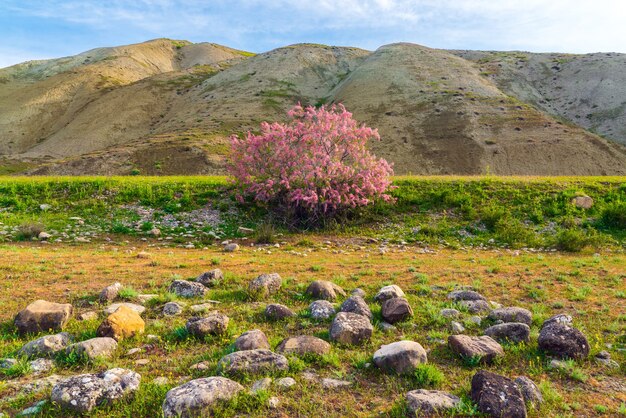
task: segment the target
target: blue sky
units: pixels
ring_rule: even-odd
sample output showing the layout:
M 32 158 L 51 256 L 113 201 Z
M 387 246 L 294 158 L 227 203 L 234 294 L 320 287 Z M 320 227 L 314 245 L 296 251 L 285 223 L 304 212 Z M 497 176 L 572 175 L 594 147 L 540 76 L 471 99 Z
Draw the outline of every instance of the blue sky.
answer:
M 417 43 L 435 48 L 545 51 L 578 53 L 591 52 L 626 52 L 626 2 L 619 0 L 379 0 L 306 1 L 268 0 L 100 0 L 0 0 L 0 68 L 27 60 L 50 58 L 71 55 L 96 47 L 122 45 L 162 37 L 200 42 L 214 42 L 240 49 L 259 52 L 294 43 L 309 42 L 358 47 L 372 50 L 384 44 L 401 41 Z

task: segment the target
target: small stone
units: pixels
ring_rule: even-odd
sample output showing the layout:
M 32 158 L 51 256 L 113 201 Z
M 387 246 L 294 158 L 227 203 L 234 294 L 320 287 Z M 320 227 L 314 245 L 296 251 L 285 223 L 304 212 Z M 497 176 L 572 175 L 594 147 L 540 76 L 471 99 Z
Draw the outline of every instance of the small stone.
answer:
M 152 228 L 149 232 L 148 230 L 148 235 L 154 236 L 155 237 L 159 237 L 161 234 L 161 230 L 157 228 Z
M 137 299 L 139 303 L 144 304 L 153 299 L 157 298 L 160 295 L 154 294 L 138 294 L 135 298 Z
M 47 400 L 43 400 L 38 402 L 32 406 L 21 411 L 17 416 L 18 417 L 34 415 L 37 415 L 41 413 L 43 408 L 48 402 Z M 5 414 L 0 413 L 0 417 L 1 417 Z
M 277 346 L 276 351 L 280 353 L 303 355 L 310 354 L 323 355 L 329 353 L 331 347 L 329 343 L 317 337 L 311 336 L 299 336 L 295 337 L 290 337 L 285 339 Z
M 399 286 L 395 285 L 389 285 L 381 288 L 377 294 L 375 295 L 374 299 L 380 303 L 381 303 L 389 299 L 396 298 L 404 298 L 405 294 Z
M 482 318 L 479 316 L 475 315 L 468 318 L 468 321 L 477 325 L 480 326 L 482 322 Z
M 389 323 L 394 324 L 394 323 L 404 321 L 413 316 L 413 311 L 410 305 L 407 300 L 401 297 L 395 297 L 397 298 L 386 299 L 382 304 L 381 314 L 384 320 Z
M 348 381 L 330 378 L 324 378 L 322 379 L 321 380 L 321 384 L 323 388 L 330 389 L 335 389 L 347 387 L 352 386 L 352 382 Z
M 145 312 L 146 308 L 144 306 L 126 302 L 122 302 L 124 303 L 118 303 L 112 304 L 105 308 L 104 312 L 107 316 L 115 312 L 122 306 L 124 306 L 136 312 L 140 315 Z
M 276 385 L 280 388 L 284 389 L 288 389 L 295 385 L 296 383 L 295 379 L 294 379 L 290 377 L 285 377 L 277 380 Z
M 276 293 L 280 288 L 282 284 L 282 279 L 278 273 L 271 273 L 269 274 L 263 274 L 255 278 L 249 285 L 249 291 L 252 295 L 256 296 L 263 297 Z
M 335 317 L 331 325 L 330 332 L 330 338 L 333 340 L 343 344 L 350 344 L 354 345 L 363 343 L 369 340 L 373 332 L 373 328 L 368 318 L 364 316 L 356 314 L 344 312 L 340 312 Z
M 475 314 L 479 313 L 483 313 L 490 312 L 491 310 L 489 303 L 483 300 L 459 300 L 458 304 L 468 310 L 468 312 Z
M 151 254 L 147 252 L 143 251 L 139 251 L 141 252 L 137 253 L 136 257 L 140 259 L 149 259 L 151 256 Z
M 28 305 L 24 310 L 18 313 L 14 319 L 14 323 L 18 331 L 22 335 L 28 333 L 36 333 L 54 331 L 61 331 L 69 320 L 73 312 L 73 308 L 71 304 L 61 304 L 42 300 L 38 300 Z
M 238 244 L 234 243 L 231 243 L 224 245 L 223 250 L 225 252 L 234 252 L 239 250 L 240 248 L 240 246 Z
M 215 303 L 213 302 L 208 302 L 206 303 L 191 305 L 189 309 L 191 312 L 196 314 L 200 313 L 204 313 L 209 311 L 215 308 Z
M 359 296 L 351 296 L 342 303 L 339 310 L 341 312 L 349 312 L 365 316 L 372 320 L 372 313 L 369 307 L 363 298 Z
M 68 346 L 71 341 L 70 335 L 66 333 L 58 333 L 60 334 L 49 335 L 38 338 L 27 343 L 18 351 L 18 355 L 30 358 L 51 357 Z
M 84 312 L 78 315 L 77 319 L 81 321 L 86 321 L 93 320 L 98 318 L 98 313 L 94 311 L 86 311 L 88 312 Z
M 167 316 L 173 316 L 181 314 L 183 312 L 184 306 L 177 302 L 169 302 L 164 305 L 162 313 Z
M 484 370 L 479 370 L 472 378 L 470 397 L 477 405 L 479 411 L 491 417 L 498 418 L 502 417 L 513 418 L 526 418 L 527 413 L 523 396 L 518 387 L 514 382 L 507 378 Z
M 543 402 L 543 398 L 541 392 L 536 384 L 529 378 L 525 376 L 518 376 L 514 381 L 521 393 L 526 403 L 530 405 L 534 408 L 538 408 Z
M 378 325 L 382 332 L 389 333 L 394 332 L 398 330 L 396 326 L 393 325 L 383 321 L 378 324 Z
M 283 356 L 264 349 L 256 349 L 254 350 L 248 350 L 233 352 L 223 357 L 218 363 L 217 369 L 220 374 L 232 374 L 245 373 L 252 374 L 265 373 L 275 371 L 286 371 L 288 368 L 288 360 Z
M 458 318 L 460 316 L 460 312 L 458 310 L 454 309 L 442 309 L 439 314 L 445 318 L 450 319 Z
M 238 232 L 243 235 L 250 235 L 254 233 L 254 229 L 240 226 L 238 228 Z
M 94 360 L 98 358 L 108 358 L 112 356 L 117 349 L 118 345 L 115 339 L 108 337 L 97 337 L 70 345 L 65 350 L 67 354 L 74 353 L 80 356 L 84 356 L 90 360 Z
M 256 330 L 247 331 L 238 337 L 235 342 L 235 349 L 238 351 L 258 349 L 270 349 L 270 345 L 266 336 L 260 329 L 254 329 Z
M 193 380 L 170 390 L 166 395 L 162 408 L 164 418 L 188 418 L 206 416 L 211 416 L 212 408 L 217 401 L 227 401 L 245 389 L 240 384 L 224 377 L 211 377 Z
M 40 358 L 29 362 L 30 370 L 34 375 L 38 375 L 46 373 L 54 369 L 55 365 L 53 360 L 44 358 Z
M 617 369 L 621 366 L 617 362 L 611 359 L 610 354 L 608 351 L 602 351 L 595 355 L 595 360 L 597 363 L 602 365 L 608 368 L 615 369 Z
M 253 383 L 250 392 L 252 393 L 256 393 L 260 391 L 268 391 L 272 383 L 272 379 L 270 378 L 264 378 L 259 380 L 258 380 Z
M 354 296 L 358 296 L 364 299 L 366 296 L 366 292 L 363 290 L 359 288 L 355 288 L 357 289 L 352 290 L 351 295 Z
M 145 323 L 138 313 L 134 310 L 126 306 L 122 305 L 115 312 L 111 314 L 101 323 L 96 332 L 97 337 L 109 337 L 113 338 L 117 341 L 143 333 L 145 329 Z
M 515 307 L 507 307 L 503 308 L 495 309 L 489 313 L 488 317 L 495 321 L 499 320 L 505 323 L 515 322 L 519 323 L 523 323 L 530 326 L 532 322 L 532 313 L 528 310 L 523 308 Z
M 218 269 L 214 269 L 203 273 L 196 278 L 196 282 L 200 283 L 208 288 L 217 286 L 223 281 L 224 277 L 222 270 Z
M 201 361 L 189 367 L 190 370 L 195 371 L 205 371 L 210 369 L 211 367 L 211 363 L 207 361 Z
M 135 365 L 138 366 L 142 366 L 146 365 L 150 363 L 150 360 L 148 359 L 137 359 L 139 360 L 135 360 Z
M 422 416 L 437 416 L 437 414 L 442 414 L 449 410 L 456 408 L 460 402 L 460 398 L 454 395 L 442 391 L 418 389 L 408 392 L 406 396 L 408 406 L 413 416 L 421 417 Z
M 464 331 L 465 333 L 465 327 L 460 323 L 456 321 L 452 321 L 450 324 L 450 328 L 452 333 L 455 334 L 462 334 Z
M 447 296 L 447 298 L 456 301 L 472 301 L 481 300 L 486 302 L 488 300 L 484 296 L 479 293 L 475 291 L 469 290 L 458 290 L 450 292 Z
M 324 300 L 319 300 L 312 302 L 309 306 L 310 315 L 314 319 L 320 320 L 327 319 L 331 317 L 335 314 L 335 309 L 332 304 L 328 301 Z
M 280 399 L 276 397 L 270 397 L 268 400 L 268 407 L 271 409 L 276 409 L 279 407 L 280 403 Z
M 513 343 L 528 342 L 530 341 L 530 327 L 524 323 L 518 323 L 510 322 L 491 326 L 485 330 L 485 334 L 498 341 L 508 341 Z
M 410 374 L 414 372 L 418 365 L 427 362 L 427 353 L 419 343 L 412 341 L 405 340 L 384 345 L 374 353 L 373 360 L 377 367 L 388 372 L 393 372 L 397 374 Z
M 310 284 L 306 290 L 306 294 L 317 299 L 321 299 L 330 301 L 334 301 L 339 296 L 346 296 L 345 292 L 342 288 L 335 284 L 331 282 L 327 281 L 315 281 Z
M 169 380 L 168 378 L 163 376 L 161 376 L 154 378 L 152 381 L 153 384 L 158 385 L 167 385 L 169 384 Z
M 18 360 L 13 358 L 2 358 L 4 359 L 0 359 L 0 369 L 9 369 L 14 366 L 18 363 Z
M 209 335 L 220 335 L 225 333 L 228 327 L 229 319 L 226 315 L 216 312 L 214 312 L 203 318 L 190 318 L 186 324 L 186 328 L 190 334 L 198 338 L 203 338 Z
M 106 287 L 100 292 L 99 297 L 100 303 L 107 303 L 111 302 L 116 299 L 119 295 L 120 290 L 123 288 L 122 284 L 118 282 L 113 284 Z
M 584 195 L 582 196 L 577 196 L 572 199 L 571 203 L 575 206 L 579 208 L 585 209 L 589 209 L 594 205 L 594 201 L 591 197 Z
M 268 304 L 264 312 L 266 318 L 273 321 L 286 319 L 287 318 L 297 316 L 292 310 L 285 306 L 280 304 Z
M 187 298 L 200 297 L 204 296 L 208 290 L 205 286 L 200 283 L 183 280 L 176 280 L 169 286 L 169 292 L 177 295 L 178 296 Z
M 491 363 L 496 357 L 504 355 L 504 352 L 501 346 L 489 336 L 481 336 L 481 337 L 462 335 L 453 335 L 448 337 L 448 344 L 452 350 L 454 352 L 465 358 L 479 358 L 482 363 Z
M 44 231 L 43 231 L 38 234 L 38 239 L 41 241 L 48 241 L 52 236 L 52 235 Z
M 143 352 L 143 349 L 141 348 L 136 347 L 128 350 L 125 355 L 128 357 L 135 355 L 135 354 Z

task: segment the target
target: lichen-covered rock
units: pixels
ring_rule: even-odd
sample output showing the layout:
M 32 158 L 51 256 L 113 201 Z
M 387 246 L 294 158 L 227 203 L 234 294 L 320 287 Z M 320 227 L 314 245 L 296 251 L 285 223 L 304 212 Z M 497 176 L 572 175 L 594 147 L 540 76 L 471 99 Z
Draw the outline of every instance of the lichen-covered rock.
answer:
M 437 414 L 445 414 L 446 411 L 456 408 L 460 402 L 460 398 L 454 395 L 442 391 L 418 389 L 408 392 L 406 396 L 408 406 L 413 415 L 411 416 L 423 417 L 437 416 Z
M 268 304 L 264 312 L 266 318 L 273 321 L 285 319 L 290 317 L 297 316 L 294 312 L 286 306 L 279 304 Z
M 115 339 L 108 337 L 97 337 L 69 345 L 66 349 L 66 353 L 74 353 L 80 356 L 85 356 L 88 360 L 93 360 L 97 358 L 107 358 L 112 356 L 117 349 L 118 345 Z
M 18 355 L 30 358 L 47 357 L 52 357 L 58 352 L 66 348 L 71 342 L 71 338 L 69 334 L 65 333 L 58 333 L 60 334 L 49 335 L 38 338 L 27 343 L 18 351 Z
M 447 309 L 443 309 L 440 311 L 440 315 L 445 318 L 450 319 L 458 318 L 460 316 L 460 312 L 456 309 L 445 308 Z
M 223 377 L 211 377 L 207 378 L 196 379 L 174 388 L 167 392 L 162 408 L 164 418 L 169 418 L 173 417 L 182 418 L 189 418 L 207 416 L 211 416 L 211 410 L 217 401 L 226 401 L 245 389 L 239 383 Z
M 101 323 L 96 332 L 97 337 L 109 337 L 119 341 L 125 338 L 129 338 L 144 332 L 145 328 L 145 323 L 138 313 L 132 309 L 122 305 L 115 312 L 111 314 Z
M 282 281 L 281 276 L 277 273 L 272 273 L 268 274 L 261 274 L 249 283 L 249 293 L 257 297 L 264 297 L 276 293 L 280 289 L 282 285 Z
M 543 402 L 543 398 L 540 390 L 536 384 L 529 378 L 525 376 L 518 376 L 514 381 L 521 393 L 527 405 L 530 405 L 534 408 L 538 408 Z
M 301 355 L 312 354 L 323 355 L 329 353 L 331 347 L 329 343 L 317 337 L 304 335 L 306 336 L 299 336 L 286 338 L 277 346 L 276 351 L 280 353 L 296 354 Z
M 339 310 L 341 312 L 349 312 L 365 316 L 372 320 L 372 313 L 368 305 L 365 301 L 361 296 L 351 296 L 342 303 Z
M 587 339 L 583 333 L 577 329 L 564 323 L 554 321 L 550 323 L 542 328 L 538 337 L 538 343 L 539 349 L 550 355 L 560 358 L 566 358 L 581 359 L 586 358 L 589 354 L 590 348 Z
M 309 307 L 310 314 L 312 318 L 320 320 L 327 319 L 333 316 L 336 312 L 334 307 L 329 301 L 323 300 L 318 300 L 311 303 Z
M 480 370 L 472 377 L 470 397 L 477 404 L 479 411 L 491 417 L 498 418 L 504 417 L 511 418 L 526 418 L 527 413 L 523 396 L 515 383 L 508 378 L 484 370 Z
M 479 300 L 488 301 L 484 296 L 477 292 L 472 290 L 457 290 L 450 292 L 447 296 L 447 298 L 456 301 L 463 301 L 461 300 L 472 301 Z
M 406 296 L 403 291 L 399 286 L 395 285 L 388 285 L 381 288 L 374 298 L 377 301 L 381 303 L 389 299 L 396 298 L 402 298 Z
M 507 323 L 523 323 L 530 326 L 532 322 L 532 313 L 528 310 L 523 308 L 517 307 L 506 307 L 492 310 L 488 315 L 489 319 L 496 321 L 501 321 Z
M 235 342 L 235 349 L 238 351 L 260 349 L 270 349 L 270 345 L 268 340 L 264 332 L 258 329 L 246 331 L 237 338 Z
M 381 313 L 384 320 L 389 323 L 392 324 L 406 320 L 413 316 L 413 311 L 409 303 L 405 298 L 398 297 L 385 300 L 382 305 Z
M 168 316 L 173 316 L 178 315 L 182 313 L 184 309 L 183 305 L 177 302 L 167 302 L 163 307 L 162 314 Z
M 562 324 L 570 326 L 572 326 L 573 322 L 573 320 L 571 316 L 567 314 L 556 314 L 543 322 L 542 327 L 543 328 L 544 328 L 549 325 L 556 324 L 554 323 Z
M 413 341 L 404 340 L 381 346 L 381 348 L 374 353 L 373 360 L 377 367 L 385 371 L 400 374 L 410 374 L 414 372 L 418 365 L 427 362 L 427 354 L 423 347 L 418 343 Z
M 209 335 L 220 335 L 225 333 L 228 327 L 229 319 L 227 316 L 218 312 L 214 312 L 203 318 L 191 318 L 187 321 L 186 326 L 187 331 L 192 335 L 198 338 L 203 338 Z
M 114 300 L 118 297 L 120 291 L 123 287 L 121 283 L 117 282 L 113 284 L 106 287 L 100 292 L 99 297 L 100 303 L 108 303 Z
M 121 302 L 123 303 L 118 303 L 112 304 L 105 308 L 104 312 L 107 316 L 115 312 L 122 306 L 124 306 L 136 312 L 140 315 L 145 312 L 146 308 L 144 306 L 136 304 L 125 302 Z
M 265 349 L 256 349 L 252 350 L 236 351 L 225 356 L 218 362 L 217 369 L 220 374 L 229 374 L 229 375 L 241 373 L 253 374 L 264 373 L 275 371 L 284 371 L 288 369 L 288 361 L 284 356 Z
M 479 336 L 481 337 L 462 335 L 453 335 L 448 337 L 448 344 L 452 351 L 465 358 L 480 358 L 480 362 L 488 363 L 492 362 L 495 358 L 504 354 L 504 352 L 500 344 L 499 344 L 489 336 Z
M 332 282 L 326 281 L 315 281 L 310 284 L 306 290 L 307 294 L 317 299 L 321 299 L 330 301 L 334 301 L 336 299 L 340 296 L 345 296 L 346 294 L 344 290 L 340 287 Z
M 214 269 L 203 273 L 196 278 L 196 282 L 197 282 L 209 288 L 219 285 L 224 279 L 224 275 L 221 269 Z
M 363 343 L 370 340 L 373 331 L 373 327 L 367 317 L 349 312 L 340 312 L 335 317 L 330 328 L 330 338 L 333 340 L 343 344 L 349 344 L 354 345 Z
M 462 300 L 457 302 L 459 305 L 467 309 L 471 314 L 487 313 L 491 311 L 491 307 L 490 307 L 489 303 L 483 300 Z
M 528 342 L 530 341 L 530 327 L 524 323 L 519 323 L 509 322 L 507 323 L 497 324 L 490 327 L 485 330 L 485 334 L 498 341 L 508 341 L 513 343 Z
M 73 312 L 73 308 L 71 304 L 64 304 L 49 302 L 42 300 L 38 300 L 30 304 L 16 315 L 14 322 L 17 329 L 20 334 L 45 332 L 54 331 L 61 331 L 69 320 Z
M 74 376 L 60 381 L 53 387 L 51 395 L 51 400 L 62 407 L 81 413 L 85 413 L 90 411 L 96 406 L 101 404 L 119 399 L 139 389 L 141 376 L 134 371 L 120 368 L 115 368 L 96 374 L 86 374 Z
M 171 283 L 169 288 L 169 292 L 181 297 L 189 298 L 200 297 L 204 296 L 208 290 L 205 286 L 200 283 L 190 281 L 182 280 L 176 280 Z

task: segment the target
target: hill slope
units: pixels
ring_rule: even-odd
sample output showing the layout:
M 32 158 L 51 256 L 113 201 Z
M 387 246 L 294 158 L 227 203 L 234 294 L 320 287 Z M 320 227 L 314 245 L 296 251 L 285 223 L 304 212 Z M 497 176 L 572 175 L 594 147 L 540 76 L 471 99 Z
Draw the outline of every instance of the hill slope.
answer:
M 435 50 L 412 44 L 392 44 L 372 52 L 351 48 L 305 44 L 286 47 L 256 55 L 213 44 L 160 39 L 140 44 L 92 50 L 73 57 L 21 64 L 0 70 L 0 157 L 5 156 L 5 165 L 27 162 L 35 174 L 127 174 L 134 170 L 147 174 L 222 173 L 229 134 L 256 128 L 261 120 L 283 119 L 285 111 L 297 101 L 307 104 L 343 102 L 359 120 L 379 129 L 384 140 L 371 146 L 377 154 L 394 162 L 397 173 L 438 174 L 626 174 L 626 149 L 570 123 L 565 124 L 548 113 L 569 118 L 569 110 L 554 110 L 541 101 L 545 94 L 538 75 L 548 57 L 528 58 L 524 72 L 512 64 L 502 64 L 497 53 Z M 602 128 L 582 124 L 588 128 L 617 129 L 620 113 L 595 106 L 596 112 L 604 115 Z M 571 88 L 576 94 L 594 96 L 589 90 Z M 551 106 L 566 109 L 562 103 L 554 101 Z M 608 100 L 603 106 L 612 106 L 617 102 Z M 626 93 L 614 92 L 626 101 Z M 578 77 L 568 73 L 568 80 Z

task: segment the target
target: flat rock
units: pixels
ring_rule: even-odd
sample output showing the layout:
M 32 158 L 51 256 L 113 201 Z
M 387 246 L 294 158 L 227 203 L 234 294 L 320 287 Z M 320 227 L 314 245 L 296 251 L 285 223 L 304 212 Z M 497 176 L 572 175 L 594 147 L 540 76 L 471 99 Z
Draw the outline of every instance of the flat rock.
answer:
M 167 302 L 163 307 L 162 314 L 168 316 L 172 316 L 179 315 L 183 312 L 184 308 L 185 307 L 181 304 L 177 302 Z
M 240 384 L 232 380 L 222 377 L 209 377 L 190 381 L 167 392 L 162 408 L 164 418 L 176 417 L 179 418 L 188 418 L 206 416 L 211 416 L 212 409 L 216 402 L 221 401 L 226 401 L 245 389 Z
M 491 326 L 484 331 L 486 335 L 487 335 L 498 341 L 508 341 L 513 343 L 528 342 L 530 341 L 530 328 L 527 324 L 523 323 L 508 322 Z
M 348 387 L 352 386 L 353 382 L 331 378 L 322 378 L 320 382 L 323 388 L 330 389 L 335 389 Z
M 301 355 L 311 354 L 322 355 L 329 353 L 331 347 L 329 343 L 317 337 L 304 335 L 306 336 L 302 336 L 290 337 L 285 339 L 277 346 L 276 351 L 280 353 L 296 354 Z
M 429 390 L 420 389 L 416 390 L 413 390 L 407 393 L 406 398 L 409 409 L 414 416 L 420 417 L 437 416 L 437 414 L 445 414 L 446 411 L 456 408 L 460 402 L 460 398 L 456 396 L 446 392 L 434 390 Z
M 62 407 L 68 409 L 78 412 L 83 413 L 91 411 L 95 406 L 122 398 L 127 395 L 138 390 L 140 383 L 141 376 L 133 371 L 120 368 L 115 368 L 96 374 L 86 374 L 74 376 L 60 381 L 53 387 L 51 395 L 51 400 Z
M 145 329 L 145 323 L 138 313 L 134 310 L 128 307 L 121 305 L 115 312 L 111 314 L 101 323 L 96 332 L 97 337 L 110 337 L 118 341 L 143 333 Z
M 203 338 L 209 335 L 221 335 L 225 333 L 228 327 L 229 319 L 226 315 L 216 312 L 214 312 L 203 318 L 190 318 L 186 324 L 186 328 L 190 334 L 198 338 Z
M 69 320 L 73 312 L 73 308 L 71 304 L 64 304 L 49 302 L 42 300 L 38 300 L 28 305 L 24 310 L 18 313 L 14 319 L 14 323 L 17 329 L 20 334 L 45 332 L 56 331 L 61 331 Z
M 207 312 L 215 308 L 216 302 L 218 301 L 210 301 L 212 302 L 208 302 L 200 304 L 191 305 L 189 308 L 190 311 L 194 313 L 202 313 Z
M 189 298 L 200 297 L 204 296 L 208 290 L 205 286 L 200 283 L 190 281 L 182 280 L 176 280 L 171 283 L 169 288 L 169 292 L 181 297 Z
M 372 313 L 368 305 L 365 301 L 361 296 L 351 296 L 342 303 L 339 310 L 341 312 L 349 312 L 354 313 L 368 317 L 371 321 L 372 317 Z
M 453 335 L 448 337 L 448 344 L 452 350 L 454 352 L 465 358 L 479 357 L 481 362 L 488 363 L 492 362 L 497 356 L 502 356 L 504 352 L 501 346 L 495 340 L 488 336 L 479 336 L 481 337 L 462 335 Z
M 257 277 L 251 281 L 248 288 L 250 293 L 255 296 L 264 297 L 276 293 L 281 288 L 282 284 L 282 280 L 281 276 L 277 273 L 272 273 L 268 274 L 262 274 Z
M 78 320 L 83 321 L 87 321 L 97 319 L 98 317 L 99 316 L 97 312 L 93 311 L 85 311 L 87 312 L 80 313 L 77 317 Z
M 50 359 L 43 358 L 39 358 L 29 362 L 30 370 L 35 376 L 43 374 L 48 372 L 54 369 L 55 365 L 54 361 Z
M 224 280 L 224 275 L 221 269 L 214 269 L 209 271 L 205 272 L 198 276 L 195 280 L 199 283 L 209 288 L 214 287 L 220 284 Z
M 319 280 L 311 283 L 306 290 L 306 294 L 307 294 L 314 298 L 332 301 L 336 299 L 340 296 L 344 297 L 346 294 L 344 290 L 339 286 L 331 282 L 327 281 L 319 281 Z
M 266 318 L 273 321 L 280 320 L 296 316 L 296 315 L 291 309 L 284 305 L 278 304 L 270 304 L 266 306 L 264 313 Z
M 277 380 L 276 385 L 281 388 L 284 389 L 288 389 L 296 385 L 296 380 L 290 377 L 285 377 Z
M 140 315 L 145 312 L 146 308 L 144 306 L 136 304 L 125 302 L 121 303 L 117 303 L 109 305 L 108 307 L 104 309 L 104 314 L 109 315 L 115 312 L 122 306 L 124 306 L 136 312 Z
M 486 302 L 488 300 L 484 296 L 477 292 L 472 290 L 457 290 L 450 292 L 447 296 L 447 298 L 454 301 L 461 301 L 463 300 L 468 301 L 472 301 L 481 300 Z
M 369 340 L 373 332 L 373 328 L 368 318 L 364 316 L 347 312 L 340 312 L 335 317 L 330 328 L 330 338 L 334 341 L 344 344 L 349 344 L 354 345 L 363 343 Z
M 445 318 L 450 319 L 458 318 L 461 314 L 457 309 L 453 309 L 448 308 L 440 310 L 440 315 Z
M 507 323 L 511 322 L 514 323 L 523 323 L 530 326 L 532 322 L 532 313 L 528 310 L 523 308 L 517 307 L 506 307 L 492 310 L 488 315 L 489 319 L 496 321 L 501 321 Z
M 220 374 L 232 374 L 245 373 L 252 374 L 265 373 L 275 371 L 284 371 L 288 369 L 288 361 L 283 355 L 277 354 L 265 349 L 257 349 L 253 350 L 247 350 L 234 352 L 225 356 L 218 362 L 217 369 Z
M 379 302 L 383 302 L 389 299 L 405 297 L 403 290 L 399 286 L 395 285 L 388 285 L 381 288 L 375 296 L 374 299 Z
M 49 335 L 38 338 L 27 343 L 18 351 L 18 355 L 30 358 L 47 357 L 52 357 L 58 352 L 66 348 L 71 342 L 71 336 L 67 333 L 58 333 L 60 334 Z
M 123 288 L 122 284 L 118 282 L 113 284 L 106 287 L 101 291 L 99 295 L 99 299 L 100 303 L 108 303 L 116 299 L 119 295 L 120 290 Z
M 268 340 L 264 332 L 258 329 L 246 331 L 237 338 L 234 345 L 237 351 L 260 349 L 270 349 L 270 345 Z
M 400 374 L 410 374 L 414 372 L 418 365 L 427 362 L 427 354 L 423 347 L 418 343 L 413 341 L 404 340 L 381 346 L 381 348 L 374 353 L 373 360 L 377 367 L 385 371 Z
M 585 358 L 589 355 L 590 347 L 586 337 L 582 332 L 575 328 L 566 324 L 557 322 L 553 322 L 542 328 L 538 337 L 538 343 L 539 349 L 557 358 L 566 358 L 581 359 Z
M 74 353 L 80 356 L 84 356 L 90 360 L 93 360 L 97 358 L 108 358 L 112 356 L 117 349 L 118 345 L 115 339 L 108 337 L 97 337 L 69 345 L 66 349 L 66 353 Z
M 386 299 L 382 304 L 381 314 L 384 320 L 389 323 L 392 324 L 406 320 L 413 316 L 413 311 L 408 301 L 404 298 L 400 297 Z
M 462 300 L 457 303 L 468 310 L 468 312 L 475 314 L 480 313 L 486 313 L 491 311 L 491 307 L 490 307 L 489 303 L 483 300 Z
M 509 418 L 526 418 L 527 413 L 523 396 L 515 383 L 511 380 L 505 377 L 484 370 L 480 370 L 472 377 L 470 397 L 477 404 L 479 411 L 488 416 L 496 418 L 506 417 Z
M 530 405 L 534 408 L 538 408 L 543 402 L 543 398 L 540 390 L 536 384 L 529 378 L 525 376 L 518 376 L 514 381 L 521 393 L 527 405 Z

